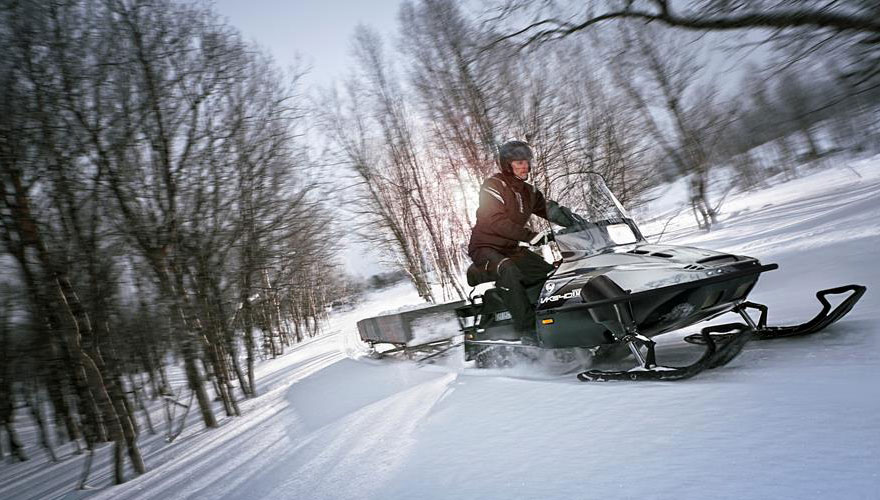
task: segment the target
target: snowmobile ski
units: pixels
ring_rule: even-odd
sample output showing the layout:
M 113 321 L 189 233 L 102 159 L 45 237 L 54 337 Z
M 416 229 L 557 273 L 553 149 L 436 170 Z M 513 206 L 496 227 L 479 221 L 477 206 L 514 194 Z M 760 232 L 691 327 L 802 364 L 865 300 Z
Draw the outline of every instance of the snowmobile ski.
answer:
M 725 365 L 738 355 L 744 346 L 752 338 L 752 331 L 750 327 L 741 323 L 730 323 L 732 324 L 717 325 L 704 328 L 700 334 L 706 348 L 699 360 L 692 364 L 680 367 L 654 366 L 653 342 L 647 345 L 649 351 L 647 357 L 649 361 L 645 366 L 641 366 L 628 370 L 587 370 L 577 375 L 578 379 L 585 382 L 624 381 L 672 381 L 688 379 L 705 370 Z M 720 340 L 713 333 L 725 335 Z
M 751 302 L 744 302 L 735 309 L 747 321 L 752 322 L 747 309 L 757 309 L 760 313 L 758 322 L 754 326 L 754 339 L 763 340 L 808 335 L 822 330 L 835 322 L 847 314 L 867 290 L 865 286 L 853 284 L 819 291 L 815 295 L 822 305 L 822 310 L 812 319 L 802 324 L 789 326 L 766 326 L 768 306 Z M 834 310 L 827 298 L 828 295 L 836 295 L 845 293 L 851 293 Z M 705 344 L 703 334 L 685 336 L 684 340 L 690 343 L 701 345 Z M 720 333 L 712 336 L 716 341 L 730 335 L 729 333 Z

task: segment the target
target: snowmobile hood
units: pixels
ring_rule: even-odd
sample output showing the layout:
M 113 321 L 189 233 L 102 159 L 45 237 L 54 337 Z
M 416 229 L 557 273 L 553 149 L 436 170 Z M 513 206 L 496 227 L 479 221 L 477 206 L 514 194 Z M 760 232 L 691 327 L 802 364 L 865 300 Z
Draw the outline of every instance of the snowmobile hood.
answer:
M 635 244 L 623 246 L 606 248 L 602 253 L 574 252 L 568 252 L 559 271 L 588 267 L 600 267 L 643 264 L 642 268 L 659 266 L 670 267 L 674 264 L 688 265 L 689 264 L 700 265 L 707 263 L 732 260 L 730 254 L 692 247 L 669 245 L 643 244 Z
M 691 247 L 668 245 L 636 244 L 610 248 L 601 253 L 592 255 L 574 253 L 567 256 L 552 277 L 557 286 L 573 282 L 584 281 L 592 276 L 605 274 L 622 288 L 631 292 L 638 292 L 701 279 L 719 274 L 732 266 L 736 267 L 755 261 L 753 258 Z

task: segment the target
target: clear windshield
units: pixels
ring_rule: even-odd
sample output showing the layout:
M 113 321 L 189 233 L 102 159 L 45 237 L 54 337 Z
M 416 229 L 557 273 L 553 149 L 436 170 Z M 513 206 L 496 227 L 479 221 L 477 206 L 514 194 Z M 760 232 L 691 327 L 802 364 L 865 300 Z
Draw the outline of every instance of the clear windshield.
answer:
M 639 230 L 627 212 L 608 188 L 603 178 L 595 173 L 578 175 L 576 188 L 568 190 L 563 199 L 559 200 L 560 204 L 568 207 L 575 216 L 575 224 L 568 227 L 553 226 L 553 230 L 556 242 L 563 258 L 578 255 L 599 253 L 610 247 L 634 243 L 643 240 Z

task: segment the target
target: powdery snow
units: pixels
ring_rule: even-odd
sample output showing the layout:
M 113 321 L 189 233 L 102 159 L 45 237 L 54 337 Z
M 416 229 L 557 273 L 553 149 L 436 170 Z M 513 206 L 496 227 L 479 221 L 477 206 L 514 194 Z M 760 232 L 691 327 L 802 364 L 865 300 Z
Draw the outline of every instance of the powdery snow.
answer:
M 450 338 L 459 335 L 459 323 L 454 311 L 449 312 L 433 314 L 419 318 L 412 322 L 411 326 L 413 333 L 413 337 L 407 344 L 411 346 L 416 346 L 436 341 Z
M 694 230 L 689 212 L 679 216 L 668 226 L 662 241 L 742 253 L 780 264 L 780 269 L 763 275 L 750 299 L 770 305 L 770 324 L 801 322 L 818 312 L 815 290 L 850 283 L 867 284 L 868 292 L 846 319 L 811 337 L 748 343 L 742 354 L 728 365 L 683 382 L 585 384 L 543 365 L 505 370 L 477 370 L 461 361 L 460 351 L 432 366 L 399 360 L 372 360 L 357 337 L 356 320 L 419 301 L 415 292 L 404 284 L 377 293 L 354 311 L 332 315 L 327 334 L 298 346 L 281 358 L 259 365 L 259 398 L 242 402 L 243 417 L 222 419 L 221 429 L 205 431 L 194 414 L 184 435 L 169 445 L 147 434 L 140 437 L 149 472 L 120 486 L 110 486 L 109 447 L 101 448 L 90 491 L 73 491 L 83 458 L 67 455 L 60 465 L 46 466 L 38 448 L 29 450 L 34 459 L 29 463 L 0 466 L 0 498 L 415 499 L 725 498 L 876 498 L 880 489 L 880 391 L 877 386 L 880 308 L 880 229 L 880 157 L 839 168 L 823 170 L 760 191 L 729 195 L 718 228 L 707 234 Z M 661 336 L 657 358 L 669 364 L 689 362 L 700 355 L 700 348 L 680 341 L 691 330 Z M 661 218 L 642 227 L 646 235 L 658 234 L 667 221 Z

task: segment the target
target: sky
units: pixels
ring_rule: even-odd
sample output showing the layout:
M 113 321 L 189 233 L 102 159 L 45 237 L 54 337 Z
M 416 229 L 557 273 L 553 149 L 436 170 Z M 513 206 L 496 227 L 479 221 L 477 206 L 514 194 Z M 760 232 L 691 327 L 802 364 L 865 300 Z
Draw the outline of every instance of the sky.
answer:
M 311 69 L 305 79 L 307 84 L 328 85 L 335 78 L 345 75 L 350 64 L 351 35 L 358 24 L 369 25 L 384 35 L 391 35 L 396 28 L 399 0 L 371 0 L 367 1 L 345 0 L 217 0 L 213 3 L 218 13 L 227 18 L 229 23 L 239 29 L 247 40 L 253 41 L 271 52 L 280 67 L 285 68 L 295 64 L 298 57 Z

